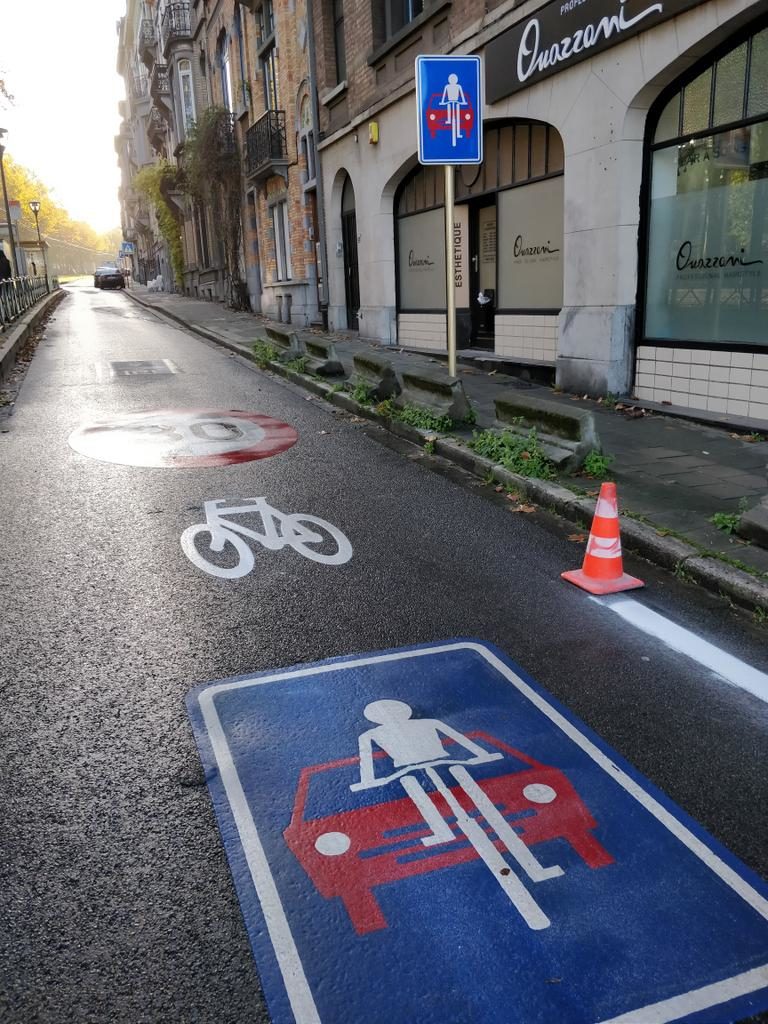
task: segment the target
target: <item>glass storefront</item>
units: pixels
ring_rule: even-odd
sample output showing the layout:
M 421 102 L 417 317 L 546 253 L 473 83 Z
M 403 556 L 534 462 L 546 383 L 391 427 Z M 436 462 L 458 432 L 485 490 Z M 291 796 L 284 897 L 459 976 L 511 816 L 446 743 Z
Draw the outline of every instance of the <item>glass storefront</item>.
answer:
M 768 341 L 768 100 L 768 29 L 763 29 L 718 59 L 670 98 L 658 117 L 652 149 L 645 305 L 645 338 L 651 340 L 765 346 Z
M 487 125 L 484 133 L 484 164 L 455 169 L 454 271 L 460 340 L 479 347 L 494 347 L 494 317 L 500 313 L 557 314 L 563 302 L 563 185 L 564 157 L 562 141 L 555 128 L 541 123 L 519 122 Z M 431 314 L 445 310 L 445 260 L 443 167 L 417 167 L 401 185 L 395 203 L 397 246 L 398 313 Z

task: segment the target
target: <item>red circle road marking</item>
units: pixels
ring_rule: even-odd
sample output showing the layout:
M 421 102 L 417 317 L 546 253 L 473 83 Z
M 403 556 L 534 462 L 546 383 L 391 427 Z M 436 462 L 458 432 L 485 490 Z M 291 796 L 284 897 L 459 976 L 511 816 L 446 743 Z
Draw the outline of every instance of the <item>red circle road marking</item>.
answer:
M 263 414 L 238 410 L 188 409 L 164 409 L 123 415 L 86 424 L 74 431 L 68 439 L 71 447 L 82 455 L 102 461 L 133 466 L 173 468 L 203 468 L 231 465 L 270 457 L 286 450 L 296 443 L 299 435 L 292 426 Z

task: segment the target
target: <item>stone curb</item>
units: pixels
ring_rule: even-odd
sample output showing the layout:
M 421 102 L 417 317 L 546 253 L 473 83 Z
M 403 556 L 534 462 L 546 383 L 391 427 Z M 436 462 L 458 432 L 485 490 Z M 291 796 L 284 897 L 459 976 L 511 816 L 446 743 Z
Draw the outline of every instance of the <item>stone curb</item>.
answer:
M 477 454 L 455 440 L 386 418 L 372 408 L 358 403 L 346 393 L 333 390 L 332 385 L 298 373 L 277 362 L 269 361 L 264 368 L 284 378 L 347 412 L 376 423 L 393 433 L 421 447 L 429 441 L 434 441 L 435 453 L 480 478 L 492 477 L 525 498 L 585 529 L 590 527 L 596 504 L 594 500 L 583 498 L 559 484 L 534 478 L 523 477 Z M 725 562 L 703 555 L 699 549 L 674 537 L 665 536 L 652 526 L 622 514 L 621 531 L 625 546 L 651 562 L 699 584 L 706 589 L 751 611 L 758 609 L 768 612 L 768 584 Z M 132 295 L 134 301 L 161 315 L 165 315 L 192 331 L 258 364 L 255 355 L 248 346 L 232 342 L 215 332 L 199 328 L 178 316 L 159 309 Z M 255 326 L 255 335 L 259 334 L 260 327 Z
M 28 336 L 48 311 L 56 306 L 63 298 L 65 293 L 62 289 L 57 289 L 44 297 L 22 315 L 7 334 L 0 334 L 0 381 L 4 381 L 9 376 L 15 365 L 18 353 L 26 341 Z

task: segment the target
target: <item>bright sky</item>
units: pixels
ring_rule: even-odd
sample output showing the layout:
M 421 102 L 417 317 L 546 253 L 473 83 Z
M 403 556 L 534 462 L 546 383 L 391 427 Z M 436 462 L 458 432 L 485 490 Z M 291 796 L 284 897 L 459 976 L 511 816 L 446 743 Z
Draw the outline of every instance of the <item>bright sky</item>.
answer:
M 0 66 L 9 92 L 16 98 L 14 106 L 0 111 L 0 126 L 8 130 L 5 142 L 9 156 L 38 175 L 73 219 L 86 221 L 101 232 L 120 225 L 117 190 L 121 181 L 113 141 L 121 123 L 116 104 L 124 97 L 124 83 L 115 70 L 117 51 L 116 21 L 125 13 L 126 0 L 0 0 Z

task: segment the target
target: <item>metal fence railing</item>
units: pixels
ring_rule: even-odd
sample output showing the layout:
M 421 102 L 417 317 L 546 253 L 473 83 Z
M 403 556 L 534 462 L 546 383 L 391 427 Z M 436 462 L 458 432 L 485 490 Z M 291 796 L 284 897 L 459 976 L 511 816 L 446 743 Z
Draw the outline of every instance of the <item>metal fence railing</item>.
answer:
M 18 277 L 0 281 L 0 332 L 32 306 L 49 291 L 58 287 L 58 281 L 54 279 L 53 288 L 49 289 L 48 283 L 44 276 L 35 277 Z

